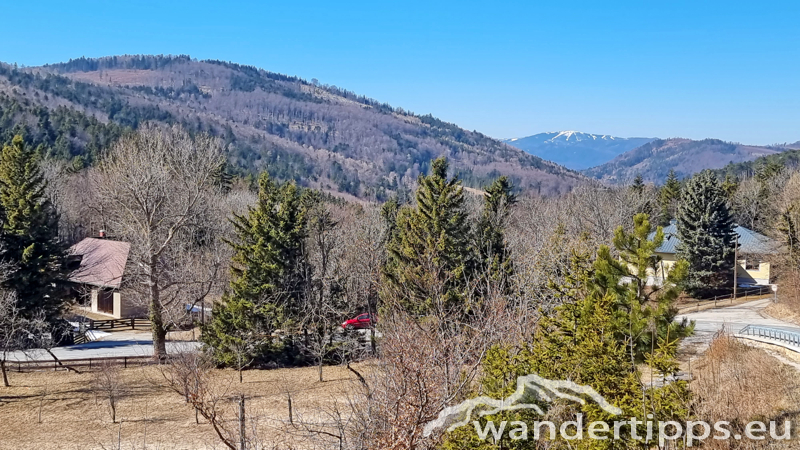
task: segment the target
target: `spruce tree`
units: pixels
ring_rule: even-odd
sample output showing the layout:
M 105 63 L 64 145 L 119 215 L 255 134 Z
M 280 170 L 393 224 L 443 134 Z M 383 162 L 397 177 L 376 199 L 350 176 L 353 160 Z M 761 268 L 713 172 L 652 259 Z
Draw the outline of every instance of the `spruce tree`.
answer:
M 297 322 L 300 308 L 302 304 L 308 270 L 303 250 L 303 243 L 306 236 L 306 216 L 307 206 L 304 195 L 293 182 L 275 184 L 265 172 L 259 177 L 259 191 L 257 204 L 249 209 L 247 215 L 236 215 L 232 220 L 237 239 L 229 242 L 234 251 L 231 275 L 230 292 L 215 306 L 212 320 L 203 332 L 203 342 L 214 349 L 216 356 L 220 362 L 230 364 L 240 357 L 236 353 L 244 348 L 253 358 L 276 348 L 269 339 L 257 340 L 254 335 L 269 337 L 277 328 L 289 329 Z
M 45 194 L 46 183 L 39 165 L 39 153 L 25 144 L 21 136 L 16 135 L 10 144 L 4 146 L 0 158 L 0 215 L 2 221 L 0 261 L 8 266 L 9 273 L 2 283 L 3 288 L 16 292 L 18 307 L 26 318 L 42 312 L 50 323 L 56 319 L 64 306 L 65 298 L 64 283 L 66 276 L 64 261 L 65 249 L 58 236 L 58 215 Z
M 677 256 L 689 263 L 689 273 L 685 289 L 694 294 L 703 294 L 712 290 L 730 286 L 733 276 L 736 235 L 732 218 L 725 201 L 725 194 L 717 178 L 709 169 L 694 176 L 687 182 L 682 195 L 678 215 L 678 237 L 680 241 Z
M 477 225 L 475 245 L 479 263 L 477 268 L 479 277 L 489 277 L 494 283 L 498 283 L 503 291 L 508 289 L 508 279 L 513 272 L 513 265 L 510 256 L 510 249 L 507 248 L 504 231 L 512 208 L 516 202 L 516 196 L 513 192 L 513 185 L 506 176 L 501 176 L 492 183 L 486 190 L 484 197 L 483 211 Z
M 668 174 L 665 184 L 661 187 L 659 194 L 661 206 L 661 224 L 668 225 L 670 220 L 676 217 L 678 203 L 680 199 L 681 191 L 681 185 L 676 175 L 674 170 L 671 169 Z
M 644 183 L 643 178 L 641 174 L 637 174 L 630 188 L 632 191 L 638 195 L 641 195 L 644 191 L 645 186 Z
M 448 162 L 444 157 L 432 161 L 430 175 L 418 177 L 419 187 L 416 193 L 417 207 L 402 207 L 397 211 L 394 229 L 387 244 L 389 258 L 384 271 L 389 287 L 402 307 L 412 314 L 447 313 L 466 310 L 467 284 L 467 271 L 473 262 L 469 241 L 470 235 L 461 182 L 455 177 L 447 179 Z

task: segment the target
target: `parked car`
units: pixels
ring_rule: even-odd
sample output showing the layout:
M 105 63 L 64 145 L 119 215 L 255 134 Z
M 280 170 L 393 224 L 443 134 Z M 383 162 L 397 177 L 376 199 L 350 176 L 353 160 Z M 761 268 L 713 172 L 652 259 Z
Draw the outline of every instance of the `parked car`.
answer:
M 342 327 L 347 330 L 358 329 L 364 329 L 371 328 L 378 319 L 373 320 L 373 316 L 368 313 L 364 313 L 357 316 L 342 323 Z

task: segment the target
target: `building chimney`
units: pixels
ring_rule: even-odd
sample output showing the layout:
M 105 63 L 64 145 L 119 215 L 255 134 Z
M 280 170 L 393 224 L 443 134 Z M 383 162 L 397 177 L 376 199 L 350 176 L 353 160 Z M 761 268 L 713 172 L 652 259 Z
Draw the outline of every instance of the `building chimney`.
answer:
M 106 238 L 106 231 L 104 230 L 100 230 L 99 233 L 99 238 L 103 239 Z

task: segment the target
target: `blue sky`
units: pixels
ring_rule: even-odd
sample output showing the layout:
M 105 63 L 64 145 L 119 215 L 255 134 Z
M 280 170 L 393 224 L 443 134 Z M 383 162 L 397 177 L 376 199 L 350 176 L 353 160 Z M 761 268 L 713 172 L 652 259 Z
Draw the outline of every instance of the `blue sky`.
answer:
M 4 2 L 0 61 L 30 65 L 117 54 L 189 54 L 194 57 L 227 60 L 336 85 L 418 113 L 431 113 L 440 118 L 497 137 L 518 137 L 544 131 L 573 130 L 628 136 L 715 138 L 754 144 L 800 141 L 800 1 L 657 1 L 606 2 L 596 1 L 508 2 L 431 1 L 379 2 L 213 2 L 197 0 L 190 2 L 88 2 L 74 1 Z

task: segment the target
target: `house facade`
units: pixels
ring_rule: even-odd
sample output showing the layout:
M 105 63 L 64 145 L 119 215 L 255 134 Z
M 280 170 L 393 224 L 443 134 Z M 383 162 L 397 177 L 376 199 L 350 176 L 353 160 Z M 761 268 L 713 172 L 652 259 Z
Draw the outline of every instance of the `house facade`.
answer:
M 69 279 L 80 296 L 87 299 L 91 304 L 91 312 L 115 318 L 137 317 L 142 313 L 141 309 L 125 298 L 123 286 L 124 276 L 130 250 L 130 244 L 105 238 L 102 231 L 100 237 L 84 239 L 70 248 L 69 256 L 72 272 Z
M 769 285 L 771 280 L 771 264 L 766 260 L 768 256 L 776 253 L 776 244 L 770 238 L 741 226 L 736 226 L 735 231 L 738 235 L 739 248 L 736 268 L 737 282 L 740 286 L 755 285 Z M 649 268 L 647 284 L 652 285 L 661 285 L 677 260 L 677 249 L 680 242 L 677 236 L 677 223 L 673 220 L 670 225 L 663 228 L 664 241 L 656 250 L 656 254 L 660 260 L 655 270 Z M 649 238 L 653 240 L 655 233 L 651 233 Z

